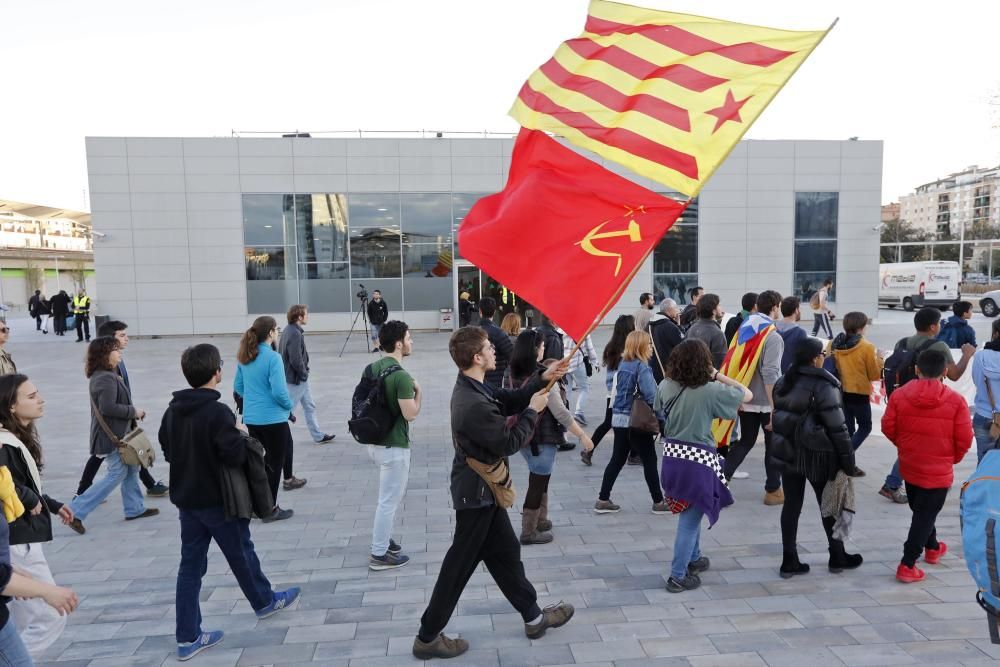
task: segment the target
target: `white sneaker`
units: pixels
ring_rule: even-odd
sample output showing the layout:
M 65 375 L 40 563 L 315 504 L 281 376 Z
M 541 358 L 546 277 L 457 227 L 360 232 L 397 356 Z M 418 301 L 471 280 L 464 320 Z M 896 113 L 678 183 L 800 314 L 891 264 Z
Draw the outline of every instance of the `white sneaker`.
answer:
M 746 479 L 750 477 L 749 473 L 742 471 L 738 471 L 733 474 L 732 478 L 735 479 Z

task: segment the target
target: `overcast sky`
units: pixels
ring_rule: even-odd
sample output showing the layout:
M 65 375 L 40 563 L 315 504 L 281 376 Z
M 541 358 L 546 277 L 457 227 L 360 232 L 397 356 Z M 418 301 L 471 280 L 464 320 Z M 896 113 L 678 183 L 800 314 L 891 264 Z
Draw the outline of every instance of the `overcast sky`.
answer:
M 565 40 L 582 32 L 587 0 L 174 0 L 0 1 L 0 59 L 4 92 L 0 107 L 0 198 L 81 209 L 87 184 L 84 136 L 229 136 L 232 130 L 482 130 L 516 132 L 518 126 L 505 114 L 524 80 Z M 823 29 L 839 14 L 840 22 L 746 135 L 755 139 L 882 139 L 885 143 L 883 202 L 893 201 L 916 186 L 972 164 L 995 165 L 1000 161 L 1000 61 L 996 53 L 1000 3 L 991 1 L 909 2 L 846 1 L 842 2 L 642 0 L 644 6 L 790 29 Z

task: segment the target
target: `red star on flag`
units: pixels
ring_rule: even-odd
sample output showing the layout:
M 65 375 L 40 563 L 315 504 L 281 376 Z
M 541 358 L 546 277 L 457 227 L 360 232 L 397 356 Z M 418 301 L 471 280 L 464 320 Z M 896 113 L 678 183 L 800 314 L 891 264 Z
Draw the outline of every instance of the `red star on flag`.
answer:
M 743 122 L 739 114 L 742 107 L 752 96 L 752 95 L 740 101 L 736 101 L 731 89 L 727 92 L 725 101 L 722 106 L 706 111 L 706 114 L 715 116 L 717 120 L 716 124 L 712 132 L 714 134 L 726 121 Z

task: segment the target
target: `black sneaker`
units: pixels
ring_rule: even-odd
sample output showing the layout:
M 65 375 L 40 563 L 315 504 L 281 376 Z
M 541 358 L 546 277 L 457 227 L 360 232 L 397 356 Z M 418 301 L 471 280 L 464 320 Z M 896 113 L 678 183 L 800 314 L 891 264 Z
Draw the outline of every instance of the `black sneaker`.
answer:
M 398 554 L 402 551 L 401 545 L 397 544 L 393 539 L 390 539 L 390 544 L 387 550 L 390 554 Z
M 141 513 L 137 515 L 130 517 L 125 517 L 125 521 L 130 521 L 154 516 L 159 514 L 159 510 L 155 508 L 147 508 Z
M 697 574 L 706 571 L 710 568 L 710 561 L 708 557 L 702 556 L 688 563 L 688 574 Z
M 168 495 L 169 487 L 158 480 L 154 485 L 148 488 L 146 494 L 149 497 L 163 497 Z
M 411 558 L 400 553 L 392 553 L 388 551 L 381 556 L 370 555 L 369 564 L 369 568 L 374 571 L 380 571 L 399 568 L 407 564 Z
M 334 440 L 336 436 L 331 434 L 324 434 L 322 438 L 315 443 L 318 444 L 325 444 L 330 442 Z
M 587 451 L 585 450 L 580 452 L 581 460 L 584 465 L 588 466 L 592 466 L 593 450 Z
M 673 593 L 679 593 L 690 590 L 694 590 L 701 586 L 701 581 L 697 574 L 690 573 L 679 579 L 672 576 L 668 579 L 666 587 L 667 591 Z
M 565 443 L 558 445 L 558 451 L 569 451 L 573 450 L 576 446 L 576 444 L 571 442 L 565 442 Z
M 277 521 L 286 520 L 292 517 L 294 513 L 294 511 L 290 509 L 283 509 L 277 506 L 276 506 L 270 516 L 262 518 L 262 523 L 269 523 Z

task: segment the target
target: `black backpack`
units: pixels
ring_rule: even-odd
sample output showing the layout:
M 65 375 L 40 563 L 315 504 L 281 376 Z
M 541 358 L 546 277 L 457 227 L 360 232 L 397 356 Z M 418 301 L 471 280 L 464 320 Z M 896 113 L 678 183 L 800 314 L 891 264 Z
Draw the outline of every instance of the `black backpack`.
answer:
M 548 327 L 542 328 L 540 327 L 536 330 L 543 334 L 544 348 L 544 357 L 560 360 L 564 357 L 564 351 L 563 338 L 553 329 Z
M 364 444 L 377 444 L 388 435 L 396 420 L 396 415 L 390 410 L 385 391 L 385 380 L 391 374 L 402 369 L 398 364 L 394 364 L 380 371 L 378 376 L 373 376 L 372 365 L 366 367 L 352 397 L 352 416 L 348 423 L 349 431 L 358 442 Z
M 885 361 L 883 371 L 883 381 L 885 392 L 887 398 L 897 389 L 911 380 L 916 379 L 916 360 L 919 354 L 937 341 L 933 338 L 929 338 L 913 350 L 907 350 L 906 345 L 907 338 L 903 338 L 896 345 L 893 352 Z

